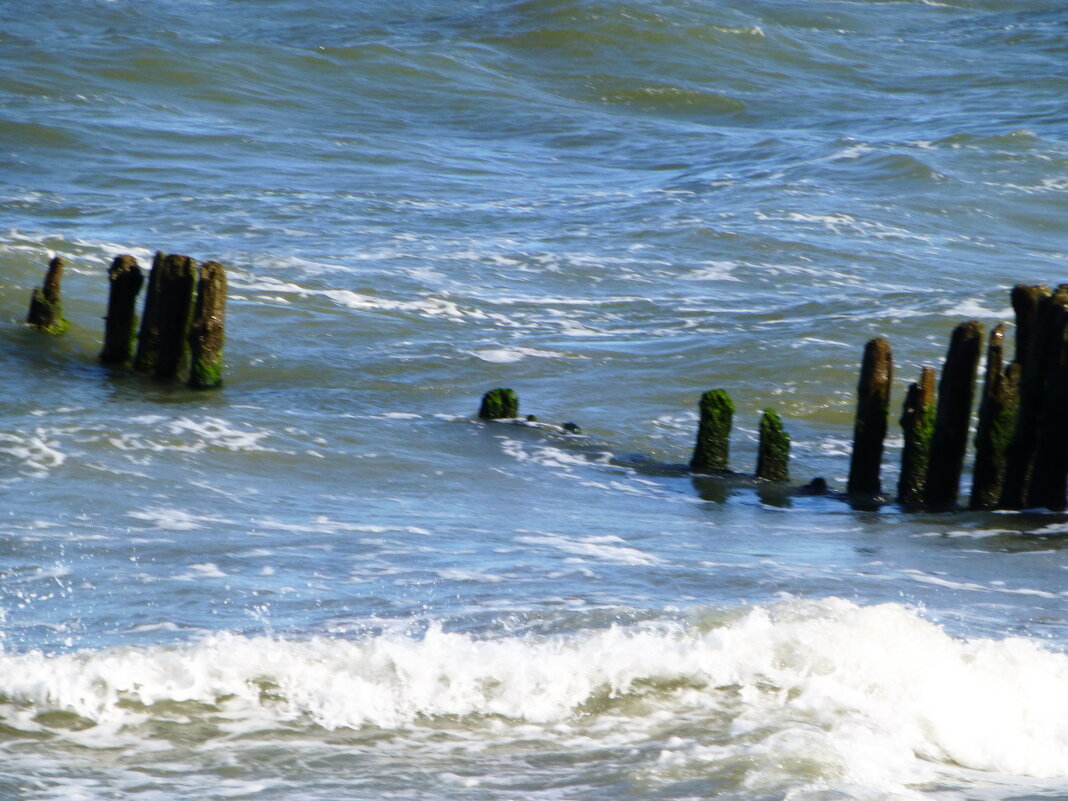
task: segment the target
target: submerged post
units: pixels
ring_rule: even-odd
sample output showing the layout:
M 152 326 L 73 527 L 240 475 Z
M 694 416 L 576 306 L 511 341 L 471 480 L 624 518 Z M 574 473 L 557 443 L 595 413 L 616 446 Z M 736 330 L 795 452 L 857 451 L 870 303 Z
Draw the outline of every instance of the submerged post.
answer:
M 847 490 L 850 495 L 876 496 L 881 493 L 880 475 L 881 461 L 886 433 L 892 372 L 892 355 L 889 341 L 882 336 L 869 341 L 866 346 L 857 390 L 858 396 L 854 429 L 854 439 Z
M 901 457 L 901 467 L 898 485 L 898 502 L 905 506 L 919 506 L 926 502 L 925 488 L 935 416 L 935 369 L 925 365 L 921 370 L 920 380 L 909 385 L 904 403 L 900 424 L 903 430 L 904 444 Z
M 728 468 L 730 434 L 735 407 L 727 392 L 722 389 L 714 389 L 703 394 L 699 403 L 700 419 L 696 443 L 690 464 L 692 470 L 700 472 L 726 472 Z
M 64 333 L 69 327 L 69 323 L 63 316 L 60 293 L 63 268 L 66 262 L 57 255 L 50 260 L 43 286 L 33 290 L 27 318 L 27 323 L 39 331 L 55 335 Z
M 478 416 L 482 419 L 510 419 L 518 417 L 519 400 L 517 394 L 510 388 L 498 388 L 489 391 L 483 396 Z
M 105 328 L 104 345 L 99 358 L 104 364 L 124 364 L 131 359 L 135 339 L 136 299 L 145 279 L 136 258 L 130 255 L 120 255 L 115 257 L 108 271 L 110 289 Z
M 189 386 L 196 388 L 213 388 L 222 383 L 222 355 L 225 338 L 225 308 L 227 292 L 227 280 L 224 266 L 213 260 L 200 265 L 194 316 L 189 335 L 191 358 Z
M 937 408 L 926 484 L 927 504 L 936 507 L 950 507 L 956 503 L 967 443 L 970 418 L 983 332 L 982 324 L 973 320 L 958 325 L 954 330 L 939 382 Z
M 1053 295 L 1043 330 L 1038 334 L 1046 338 L 1046 360 L 1038 425 L 1038 432 L 1033 469 L 1027 500 L 1027 507 L 1043 507 L 1056 511 L 1063 510 L 1068 504 L 1066 489 L 1068 485 L 1068 421 L 1065 414 L 1068 409 L 1068 357 L 1066 339 L 1068 332 L 1068 293 L 1060 290 Z
M 1006 475 L 1008 447 L 1015 427 L 1021 363 L 1015 361 L 1007 367 L 1004 366 L 1005 324 L 999 324 L 991 333 L 988 346 L 982 398 L 980 405 L 976 439 L 976 452 L 970 503 L 971 509 L 993 509 L 999 505 Z
M 756 472 L 756 478 L 774 482 L 786 482 L 789 478 L 788 466 L 790 447 L 790 437 L 785 431 L 780 417 L 773 409 L 765 409 L 762 415 L 759 428 L 760 434 Z
M 159 342 L 160 284 L 165 256 L 160 250 L 154 254 L 153 262 L 149 275 L 142 315 L 134 364 L 134 369 L 143 372 L 153 372 L 158 358 Z
M 187 365 L 189 350 L 188 339 L 192 316 L 197 264 L 194 259 L 182 255 L 157 253 L 151 273 L 135 367 L 142 370 L 151 371 L 156 378 L 173 378 Z

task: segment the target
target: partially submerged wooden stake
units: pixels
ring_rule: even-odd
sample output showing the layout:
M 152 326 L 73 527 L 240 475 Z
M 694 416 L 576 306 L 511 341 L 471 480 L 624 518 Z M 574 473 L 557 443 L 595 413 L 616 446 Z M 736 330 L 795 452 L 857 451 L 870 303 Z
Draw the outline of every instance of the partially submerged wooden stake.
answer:
M 110 288 L 107 315 L 105 319 L 104 345 L 99 358 L 104 364 L 124 364 L 130 360 L 135 342 L 136 299 L 145 279 L 136 258 L 130 255 L 120 255 L 115 257 L 108 271 Z
M 161 251 L 157 251 L 154 256 L 145 296 L 134 364 L 134 369 L 143 372 L 153 372 L 158 358 L 159 340 L 159 319 L 161 299 L 160 294 L 160 284 L 165 256 Z
M 976 452 L 970 503 L 971 509 L 993 509 L 999 505 L 1006 475 L 1009 445 L 1015 428 L 1021 363 L 1016 362 L 1004 367 L 1005 325 L 1000 323 L 991 333 L 988 348 L 982 398 L 980 404 L 976 440 Z
M 911 383 L 908 388 L 900 421 L 904 438 L 898 487 L 898 503 L 911 507 L 923 505 L 926 500 L 925 488 L 935 416 L 935 371 L 933 367 L 923 366 L 919 382 Z
M 760 432 L 756 478 L 776 482 L 786 482 L 789 478 L 788 466 L 790 446 L 790 437 L 785 431 L 780 417 L 773 409 L 766 409 L 762 415 L 759 428 Z
M 517 394 L 510 388 L 497 388 L 489 391 L 483 396 L 478 416 L 483 419 L 512 419 L 518 417 L 519 400 Z
M 847 490 L 850 495 L 875 496 L 881 493 L 880 474 L 882 454 L 887 427 L 890 388 L 892 375 L 892 355 L 889 341 L 881 336 L 868 342 L 866 346 L 859 380 L 853 446 Z
M 955 504 L 959 494 L 960 479 L 966 450 L 975 383 L 983 335 L 983 326 L 975 320 L 960 324 L 954 329 L 939 383 L 937 408 L 926 485 L 926 504 L 938 508 L 950 507 Z
M 1043 507 L 1057 511 L 1063 510 L 1068 504 L 1066 489 L 1068 485 L 1068 421 L 1065 414 L 1068 404 L 1068 348 L 1065 341 L 1068 334 L 1068 289 L 1059 288 L 1050 300 L 1050 309 L 1041 335 L 1047 338 L 1042 401 L 1038 423 L 1040 435 L 1036 444 L 1034 463 L 1027 499 L 1027 507 Z
M 27 320 L 28 324 L 42 332 L 56 335 L 61 334 L 69 328 L 69 322 L 63 317 L 60 293 L 64 260 L 57 256 L 50 260 L 43 287 L 33 289 Z
M 224 265 L 210 260 L 200 265 L 194 316 L 189 335 L 191 358 L 189 386 L 196 388 L 209 388 L 218 386 L 222 380 L 222 355 L 225 336 L 225 309 L 227 290 L 227 282 Z
M 726 472 L 728 468 L 730 434 L 735 407 L 727 392 L 722 389 L 714 389 L 703 394 L 699 403 L 700 419 L 695 447 L 690 464 L 692 470 L 700 472 Z

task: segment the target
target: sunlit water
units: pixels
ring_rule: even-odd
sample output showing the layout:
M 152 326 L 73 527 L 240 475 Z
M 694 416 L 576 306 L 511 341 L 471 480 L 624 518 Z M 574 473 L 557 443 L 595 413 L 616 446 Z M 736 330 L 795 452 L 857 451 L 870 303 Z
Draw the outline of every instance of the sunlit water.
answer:
M 737 403 L 731 466 L 751 473 L 760 411 L 775 407 L 793 438 L 791 486 L 822 476 L 841 491 L 848 468 L 856 376 L 865 340 L 887 335 L 895 351 L 894 417 L 921 364 L 940 364 L 953 325 L 1008 320 L 1011 285 L 1066 280 L 1068 13 L 1056 2 L 754 2 L 533 0 L 529 2 L 251 3 L 82 0 L 0 5 L 0 368 L 2 372 L 0 580 L 0 797 L 43 799 L 774 799 L 1068 799 L 1068 517 L 1051 513 L 907 513 L 688 474 L 701 392 L 723 386 Z M 156 249 L 225 262 L 230 278 L 225 386 L 200 393 L 98 365 L 110 258 L 130 252 L 147 268 Z M 47 338 L 23 326 L 29 296 L 53 254 L 65 257 L 66 336 Z M 538 424 L 476 421 L 482 392 L 512 386 Z M 893 489 L 901 440 L 892 424 L 882 483 Z

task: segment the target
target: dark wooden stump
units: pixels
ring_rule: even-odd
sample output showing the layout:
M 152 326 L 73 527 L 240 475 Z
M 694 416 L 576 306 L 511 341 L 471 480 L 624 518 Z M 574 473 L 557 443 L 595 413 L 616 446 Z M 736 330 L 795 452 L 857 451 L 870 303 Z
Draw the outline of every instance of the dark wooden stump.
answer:
M 189 386 L 196 388 L 213 388 L 222 383 L 222 356 L 225 337 L 225 309 L 227 293 L 227 280 L 224 266 L 213 260 L 200 265 L 194 316 L 189 335 L 191 358 Z
M 735 407 L 727 392 L 720 388 L 703 393 L 699 407 L 700 419 L 695 447 L 690 464 L 691 469 L 698 472 L 724 472 L 728 470 L 730 435 Z
M 926 485 L 927 505 L 936 508 L 951 508 L 957 501 L 966 448 L 977 371 L 983 336 L 983 326 L 975 320 L 958 325 L 953 333 L 939 384 L 937 408 Z
M 189 333 L 192 321 L 197 274 L 197 261 L 187 256 L 170 254 L 164 260 L 160 283 L 159 327 L 159 346 L 154 376 L 161 379 L 174 378 L 187 367 L 189 358 Z
M 982 399 L 980 405 L 976 439 L 976 453 L 970 502 L 971 509 L 992 509 L 998 507 L 1002 496 L 1008 460 L 1008 450 L 1015 427 L 1021 364 L 1015 361 L 1006 368 L 1004 364 L 1005 326 L 1001 323 L 991 333 L 987 353 Z
M 148 280 L 142 315 L 134 364 L 134 369 L 143 372 L 153 372 L 158 358 L 159 342 L 160 284 L 165 256 L 161 251 L 156 251 Z
M 43 286 L 33 290 L 27 318 L 28 324 L 42 332 L 55 335 L 61 334 L 69 329 L 69 323 L 63 316 L 61 297 L 61 285 L 64 261 L 61 257 L 57 256 L 50 260 Z
M 113 261 L 108 272 L 110 291 L 105 327 L 104 345 L 99 358 L 104 364 L 125 364 L 130 360 L 135 343 L 136 299 L 144 281 L 141 269 L 136 259 L 129 255 L 118 255 Z
M 498 388 L 489 391 L 483 396 L 478 416 L 482 419 L 512 419 L 518 417 L 519 401 L 517 394 L 510 388 Z
M 847 490 L 850 495 L 865 496 L 876 496 L 881 493 L 880 470 L 887 425 L 892 368 L 892 355 L 889 341 L 881 336 L 868 342 L 866 346 L 859 380 L 852 455 Z
M 773 409 L 766 409 L 761 417 L 759 429 L 760 434 L 756 472 L 756 478 L 774 482 L 786 482 L 789 478 L 788 466 L 790 447 L 790 437 L 785 431 L 780 417 Z
M 926 501 L 926 483 L 935 416 L 935 371 L 933 367 L 923 366 L 919 381 L 909 385 L 904 403 L 900 424 L 903 430 L 904 444 L 901 457 L 901 468 L 898 485 L 898 503 L 911 507 L 922 506 Z
M 1068 482 L 1068 422 L 1065 415 L 1068 410 L 1068 354 L 1065 339 L 1068 332 L 1068 292 L 1059 291 L 1052 298 L 1041 335 L 1046 338 L 1046 360 L 1033 468 L 1027 498 L 1027 507 L 1045 507 L 1059 512 L 1067 507 L 1066 486 Z
M 1015 354 L 1014 360 L 1022 365 L 1026 363 L 1032 340 L 1032 336 L 1042 301 L 1051 295 L 1050 287 L 1043 285 L 1030 285 L 1018 284 L 1011 290 L 1011 301 L 1015 313 L 1016 323 Z

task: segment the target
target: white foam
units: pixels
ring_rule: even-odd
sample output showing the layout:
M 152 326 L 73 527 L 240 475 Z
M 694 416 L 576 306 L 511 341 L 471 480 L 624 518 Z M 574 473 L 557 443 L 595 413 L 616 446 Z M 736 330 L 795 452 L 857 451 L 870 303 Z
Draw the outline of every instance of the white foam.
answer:
M 483 360 L 492 363 L 512 363 L 520 361 L 527 357 L 548 358 L 566 358 L 567 354 L 561 352 L 524 347 L 502 348 L 487 348 L 467 352 Z
M 480 638 L 432 627 L 421 636 L 388 633 L 353 641 L 325 638 L 297 640 L 218 634 L 182 647 L 123 648 L 52 655 L 0 653 L 0 711 L 7 725 L 29 732 L 46 728 L 39 715 L 52 709 L 73 712 L 98 726 L 82 732 L 54 731 L 89 748 L 108 744 L 107 731 L 137 735 L 135 727 L 183 702 L 211 705 L 225 729 L 236 732 L 294 722 L 333 728 L 414 728 L 433 718 L 436 731 L 463 717 L 462 736 L 500 738 L 510 725 L 515 736 L 570 738 L 594 748 L 607 743 L 637 742 L 673 727 L 649 770 L 708 772 L 733 764 L 744 772 L 743 785 L 754 790 L 779 787 L 873 797 L 977 770 L 991 777 L 1068 778 L 1068 657 L 1027 639 L 957 639 L 900 604 L 861 607 L 838 598 L 759 607 L 726 621 L 719 614 L 686 622 L 671 620 L 546 636 Z M 610 539 L 587 544 L 616 548 Z

